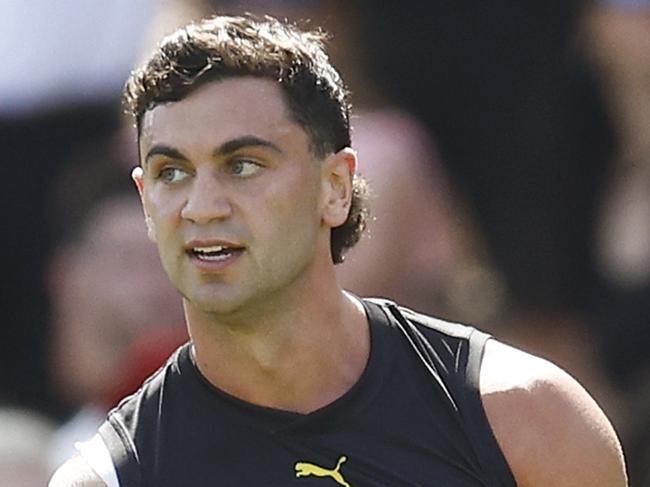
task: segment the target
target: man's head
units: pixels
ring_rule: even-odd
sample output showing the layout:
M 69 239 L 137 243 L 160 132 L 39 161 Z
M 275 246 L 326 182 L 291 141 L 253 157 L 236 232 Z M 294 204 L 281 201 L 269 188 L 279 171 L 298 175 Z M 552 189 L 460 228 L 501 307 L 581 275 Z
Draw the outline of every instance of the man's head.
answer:
M 269 17 L 258 19 L 250 17 L 214 17 L 186 27 L 165 38 L 151 57 L 128 79 L 125 90 L 125 102 L 135 118 L 138 133 L 141 134 L 143 119 L 146 113 L 158 105 L 181 100 L 206 83 L 236 77 L 254 76 L 272 80 L 278 84 L 291 117 L 309 135 L 311 151 L 318 160 L 350 146 L 349 104 L 347 91 L 340 76 L 330 63 L 323 46 L 324 35 L 316 32 L 305 32 Z M 331 253 L 334 263 L 342 262 L 344 252 L 358 241 L 366 225 L 365 184 L 361 178 L 355 176 L 349 216 L 343 225 L 331 230 Z

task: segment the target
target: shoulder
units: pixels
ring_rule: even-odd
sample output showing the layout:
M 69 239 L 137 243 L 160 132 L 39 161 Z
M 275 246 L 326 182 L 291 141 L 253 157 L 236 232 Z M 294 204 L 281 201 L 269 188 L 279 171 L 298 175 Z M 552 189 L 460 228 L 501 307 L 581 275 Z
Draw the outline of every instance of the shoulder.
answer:
M 81 456 L 77 454 L 70 459 L 57 469 L 50 481 L 47 487 L 106 487 L 106 485 L 95 472 Z
M 481 396 L 490 425 L 520 487 L 554 486 L 567 487 L 588 485 L 592 487 L 625 487 L 627 483 L 622 450 L 614 429 L 602 410 L 578 382 L 554 364 L 490 339 L 486 345 L 480 376 Z

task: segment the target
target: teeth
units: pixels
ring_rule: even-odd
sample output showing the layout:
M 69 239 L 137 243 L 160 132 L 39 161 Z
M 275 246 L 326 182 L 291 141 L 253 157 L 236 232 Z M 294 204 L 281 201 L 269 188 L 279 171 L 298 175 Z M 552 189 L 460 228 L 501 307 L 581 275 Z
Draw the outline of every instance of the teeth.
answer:
M 215 253 L 223 251 L 225 247 L 217 245 L 218 246 L 200 247 L 196 247 L 192 249 L 194 252 L 199 253 Z
M 226 260 L 231 257 L 235 250 L 229 247 L 224 246 L 220 245 L 213 245 L 215 246 L 196 247 L 192 248 L 192 253 L 199 259 L 203 261 L 221 261 Z
M 218 261 L 225 260 L 229 258 L 231 254 L 229 253 L 224 253 L 222 254 L 215 254 L 217 255 L 209 254 L 198 254 L 197 256 L 200 260 L 205 261 Z

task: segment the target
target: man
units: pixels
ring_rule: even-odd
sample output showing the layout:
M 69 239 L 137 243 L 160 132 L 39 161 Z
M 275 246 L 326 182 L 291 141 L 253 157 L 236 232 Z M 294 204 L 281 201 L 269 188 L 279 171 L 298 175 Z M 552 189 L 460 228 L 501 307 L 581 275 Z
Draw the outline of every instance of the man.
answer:
M 113 410 L 97 435 L 55 474 L 50 486 L 224 485 L 369 486 L 626 486 L 622 452 L 613 429 L 597 405 L 575 381 L 553 365 L 502 344 L 473 329 L 420 315 L 383 300 L 362 300 L 340 289 L 333 268 L 359 237 L 366 220 L 363 182 L 354 176 L 357 156 L 350 148 L 348 95 L 337 72 L 329 63 L 319 34 L 303 32 L 270 18 L 218 17 L 185 27 L 164 40 L 154 55 L 128 80 L 125 94 L 138 126 L 141 166 L 132 173 L 142 198 L 150 237 L 157 243 L 163 267 L 183 297 L 190 339 L 140 391 Z

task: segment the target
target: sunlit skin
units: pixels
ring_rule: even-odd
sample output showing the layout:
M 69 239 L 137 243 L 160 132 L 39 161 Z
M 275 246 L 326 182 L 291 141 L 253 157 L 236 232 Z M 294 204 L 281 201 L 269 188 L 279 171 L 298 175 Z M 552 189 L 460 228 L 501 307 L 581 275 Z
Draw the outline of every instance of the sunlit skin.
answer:
M 150 237 L 157 243 L 164 269 L 184 297 L 185 310 L 199 369 L 216 385 L 244 399 L 265 405 L 305 411 L 319 407 L 343 394 L 359 378 L 369 350 L 367 324 L 362 310 L 337 284 L 330 252 L 330 230 L 346 221 L 351 195 L 351 176 L 357 163 L 354 152 L 347 149 L 319 160 L 311 153 L 309 135 L 291 118 L 279 87 L 272 81 L 249 77 L 207 83 L 181 101 L 159 105 L 144 115 L 140 139 L 141 171 L 133 171 L 148 219 Z M 199 261 L 190 248 L 218 244 L 240 249 L 221 263 Z

